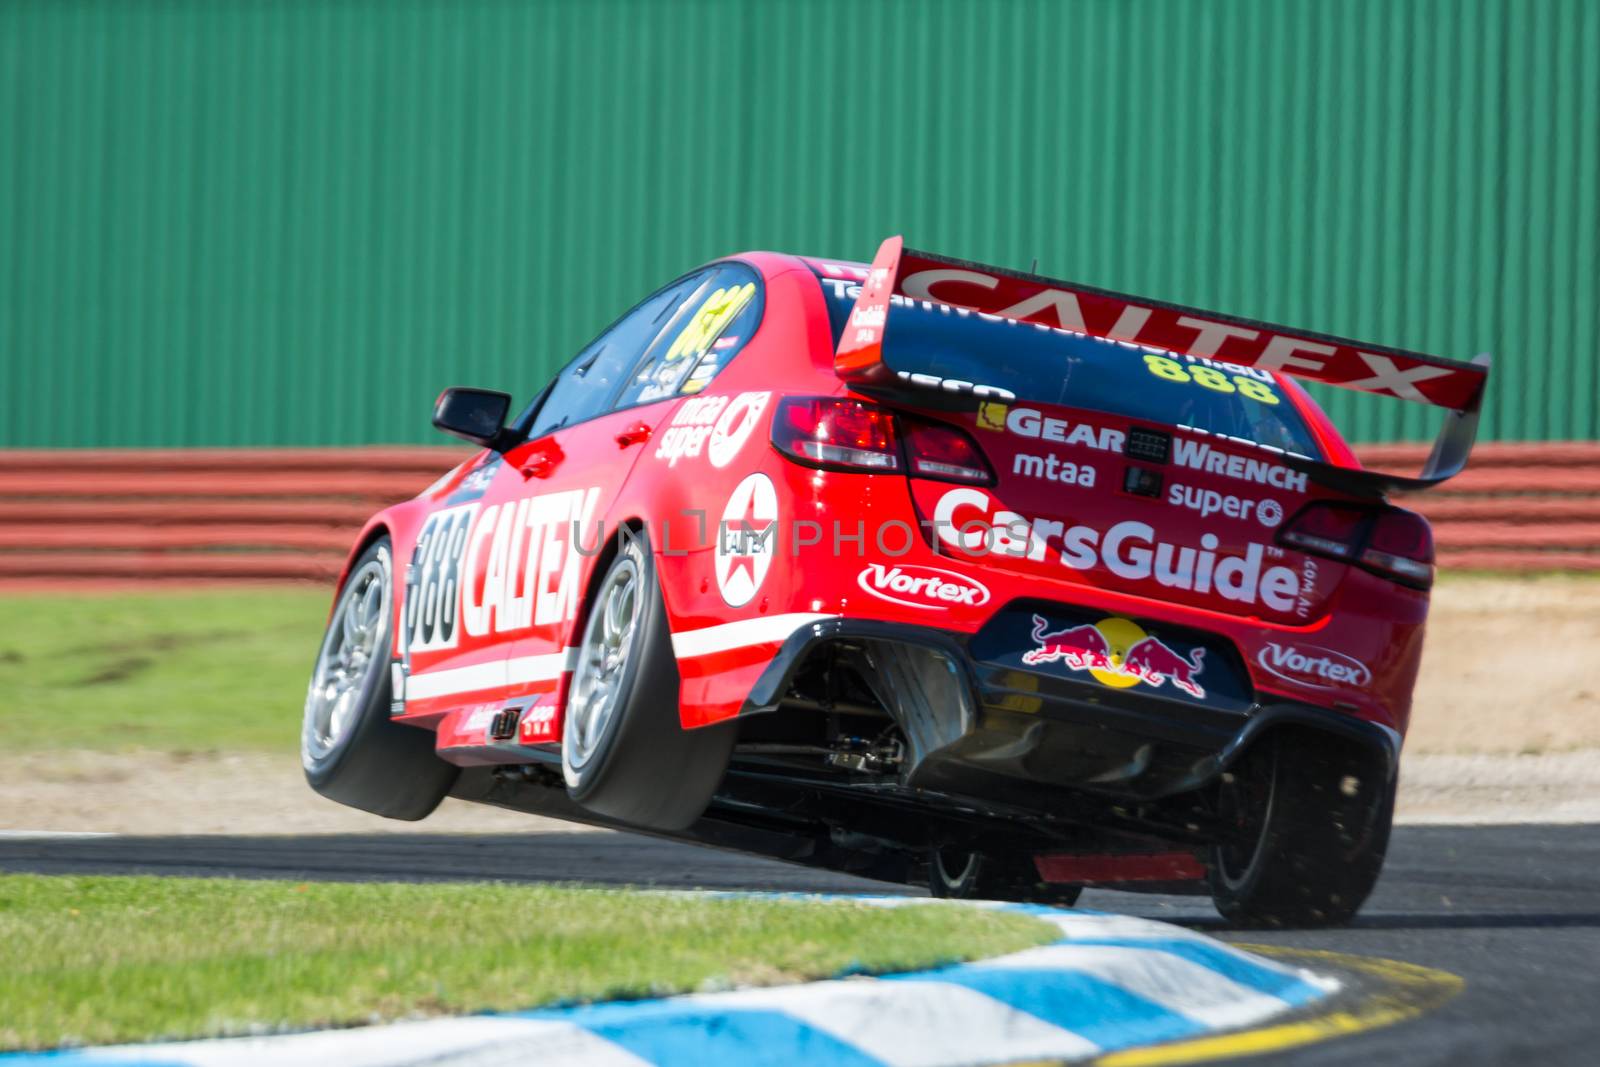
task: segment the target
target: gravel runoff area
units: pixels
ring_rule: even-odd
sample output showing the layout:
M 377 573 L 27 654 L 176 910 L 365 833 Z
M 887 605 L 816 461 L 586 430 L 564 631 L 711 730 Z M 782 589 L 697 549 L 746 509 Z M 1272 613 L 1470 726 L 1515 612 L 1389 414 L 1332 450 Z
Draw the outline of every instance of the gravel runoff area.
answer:
M 336 805 L 313 794 L 305 785 L 296 762 L 281 757 L 236 755 L 177 758 L 163 753 L 82 756 L 38 755 L 0 759 L 0 835 L 8 831 L 99 832 L 146 834 L 240 834 L 508 832 L 595 832 L 586 826 L 449 800 L 433 816 L 419 823 L 395 822 Z M 1399 818 L 1403 823 L 1553 823 L 1600 822 L 1600 749 L 1544 754 L 1412 754 L 1404 762 Z
M 1600 616 L 1600 579 L 1520 579 L 1463 577 L 1445 580 L 1438 588 L 1403 772 L 1399 817 L 1402 821 L 1480 823 L 1600 821 Z M 585 830 L 576 825 L 451 801 L 421 824 L 395 823 L 329 803 L 306 789 L 294 757 L 257 754 L 102 753 L 59 751 L 0 756 L 0 830 L 174 834 L 199 833 L 519 832 Z

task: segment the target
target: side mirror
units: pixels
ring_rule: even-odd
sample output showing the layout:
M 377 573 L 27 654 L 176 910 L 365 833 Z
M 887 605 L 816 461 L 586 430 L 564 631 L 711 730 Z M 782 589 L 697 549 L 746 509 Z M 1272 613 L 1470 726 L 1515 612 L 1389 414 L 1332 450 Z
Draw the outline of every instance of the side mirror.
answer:
M 509 446 L 510 431 L 503 426 L 511 404 L 510 395 L 501 392 L 470 388 L 452 387 L 443 391 L 436 402 L 432 418 L 433 425 L 441 431 L 493 450 L 502 451 Z

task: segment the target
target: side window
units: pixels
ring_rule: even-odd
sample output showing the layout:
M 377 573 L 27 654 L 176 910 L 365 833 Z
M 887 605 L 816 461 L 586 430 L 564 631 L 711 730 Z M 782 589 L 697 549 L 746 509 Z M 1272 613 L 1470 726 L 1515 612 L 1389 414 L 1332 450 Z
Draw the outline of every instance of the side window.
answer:
M 729 263 L 714 268 L 701 279 L 654 341 L 617 402 L 617 407 L 623 408 L 702 390 L 741 349 L 760 324 L 763 306 L 759 274 L 744 265 Z
M 626 377 L 634 369 L 646 347 L 655 339 L 687 296 L 698 288 L 705 278 L 704 272 L 680 280 L 662 289 L 622 317 L 567 365 L 550 387 L 541 404 L 524 419 L 530 423 L 525 432 L 530 440 L 605 413 L 612 408 L 611 400 Z

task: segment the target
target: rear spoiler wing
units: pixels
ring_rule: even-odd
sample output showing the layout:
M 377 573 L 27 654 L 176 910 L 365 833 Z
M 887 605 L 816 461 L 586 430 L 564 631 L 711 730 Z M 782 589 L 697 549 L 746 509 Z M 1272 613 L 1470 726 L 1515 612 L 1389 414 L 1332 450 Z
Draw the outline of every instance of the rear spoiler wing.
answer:
M 1341 467 L 1286 453 L 1279 461 L 1306 473 L 1310 479 L 1344 493 L 1368 497 L 1430 488 L 1458 474 L 1465 466 L 1474 442 L 1488 377 L 1489 355 L 1464 362 L 1256 321 L 907 249 L 896 235 L 881 244 L 849 316 L 835 354 L 835 371 L 848 384 L 862 388 L 905 387 L 905 383 L 885 359 L 883 342 L 894 298 L 927 301 L 1124 342 L 1143 344 L 1179 354 L 1203 356 L 1348 388 L 1447 408 L 1449 415 L 1422 471 L 1413 477 Z

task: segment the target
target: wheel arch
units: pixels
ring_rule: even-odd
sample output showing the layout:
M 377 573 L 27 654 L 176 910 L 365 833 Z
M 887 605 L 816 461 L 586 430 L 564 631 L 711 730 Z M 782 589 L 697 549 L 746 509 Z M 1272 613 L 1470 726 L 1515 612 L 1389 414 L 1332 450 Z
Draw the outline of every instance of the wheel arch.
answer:
M 634 536 L 649 544 L 646 519 L 636 515 L 612 522 L 609 526 L 611 533 L 603 539 L 598 550 L 590 560 L 588 573 L 584 580 L 580 600 L 564 636 L 563 645 L 570 657 L 575 657 L 589 619 L 589 615 L 600 586 L 620 550 L 625 537 Z M 568 714 L 571 697 L 571 677 L 570 673 L 560 687 L 560 708 L 563 719 Z M 569 671 L 575 660 L 568 658 Z
M 391 544 L 391 602 L 394 607 L 394 655 L 399 656 L 404 648 L 401 622 L 404 613 L 405 573 L 410 557 L 410 549 L 427 510 L 424 502 L 413 499 L 383 509 L 369 518 L 356 538 L 340 569 L 334 587 L 334 604 L 347 579 L 354 564 L 371 545 L 386 536 Z M 333 607 L 330 603 L 330 619 Z
M 1208 764 L 1193 785 L 1226 771 L 1253 748 L 1265 741 L 1288 735 L 1305 737 L 1314 742 L 1337 745 L 1372 762 L 1375 770 L 1387 780 L 1393 780 L 1398 773 L 1402 738 L 1398 732 L 1381 724 L 1335 711 L 1306 705 L 1285 703 L 1268 705 L 1253 717 L 1219 756 Z
M 591 606 L 599 587 L 626 537 L 635 537 L 649 544 L 646 522 L 642 517 L 634 516 L 611 523 L 612 534 L 606 537 L 591 562 L 578 607 L 570 624 L 565 643 L 570 647 L 575 646 L 586 626 Z
M 387 522 L 380 518 L 374 518 L 364 528 L 347 555 L 339 573 L 336 583 L 336 589 L 341 589 L 348 578 L 351 569 L 359 558 L 376 542 L 385 537 L 389 537 L 392 544 L 393 538 Z

